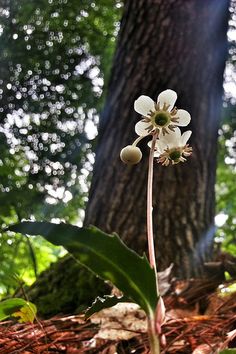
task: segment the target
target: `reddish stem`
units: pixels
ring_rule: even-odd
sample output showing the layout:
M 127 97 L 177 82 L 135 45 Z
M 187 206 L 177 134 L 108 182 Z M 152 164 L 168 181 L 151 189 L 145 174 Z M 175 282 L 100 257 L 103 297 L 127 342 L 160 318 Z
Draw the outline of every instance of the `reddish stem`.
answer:
M 152 201 L 153 177 L 153 161 L 154 157 L 155 145 L 157 137 L 157 134 L 154 134 L 153 136 L 149 157 L 148 177 L 147 190 L 147 235 L 148 241 L 149 259 L 151 267 L 154 269 L 156 277 L 157 288 L 157 292 L 158 292 L 158 288 L 157 271 L 155 255 L 154 241 L 153 230 L 153 224 L 152 209 L 153 209 L 152 205 Z

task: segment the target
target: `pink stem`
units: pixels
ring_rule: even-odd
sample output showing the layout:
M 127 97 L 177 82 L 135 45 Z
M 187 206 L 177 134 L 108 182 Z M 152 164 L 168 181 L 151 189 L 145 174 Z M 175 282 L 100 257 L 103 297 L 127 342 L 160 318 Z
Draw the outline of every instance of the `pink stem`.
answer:
M 148 241 L 149 259 L 151 267 L 154 269 L 156 276 L 156 281 L 157 279 L 157 272 L 155 254 L 154 242 L 153 229 L 152 205 L 152 200 L 153 178 L 153 161 L 154 157 L 155 145 L 157 137 L 157 134 L 154 134 L 153 136 L 149 157 L 148 177 L 147 190 L 147 233 Z M 157 282 L 157 292 L 158 290 L 158 280 Z

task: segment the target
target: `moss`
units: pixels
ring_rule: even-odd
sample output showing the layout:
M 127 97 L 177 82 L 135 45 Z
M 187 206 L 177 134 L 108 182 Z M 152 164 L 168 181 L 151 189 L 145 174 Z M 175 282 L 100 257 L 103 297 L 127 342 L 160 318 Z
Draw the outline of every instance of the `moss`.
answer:
M 56 263 L 52 264 L 50 268 L 41 274 L 38 279 L 27 292 L 30 300 L 35 303 L 38 309 L 39 316 L 44 317 L 49 317 L 58 313 L 65 314 L 80 312 L 87 308 L 97 296 L 101 296 L 110 293 L 110 287 L 102 280 L 76 262 L 73 258 L 67 256 Z

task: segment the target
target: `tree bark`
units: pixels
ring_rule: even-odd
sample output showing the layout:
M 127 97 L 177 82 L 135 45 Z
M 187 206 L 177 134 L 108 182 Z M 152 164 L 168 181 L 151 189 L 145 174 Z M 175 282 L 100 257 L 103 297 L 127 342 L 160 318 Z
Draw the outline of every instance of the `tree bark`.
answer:
M 129 168 L 120 161 L 119 154 L 122 147 L 133 142 L 135 138 L 134 126 L 140 117 L 133 111 L 133 103 L 142 93 L 155 99 L 160 92 L 168 88 L 175 90 L 178 94 L 177 107 L 188 110 L 192 117 L 190 128 L 193 132 L 191 143 L 194 153 L 187 163 L 171 167 L 163 167 L 155 163 L 154 170 L 154 199 L 153 212 L 157 262 L 159 270 L 166 268 L 173 261 L 176 275 L 182 277 L 198 276 L 202 274 L 204 261 L 211 259 L 213 249 L 215 204 L 214 190 L 216 166 L 217 144 L 217 135 L 221 110 L 223 74 L 227 52 L 227 44 L 228 0 L 191 0 L 187 1 L 181 0 L 127 0 L 125 4 L 117 48 L 105 107 L 100 121 L 99 136 L 92 182 L 85 218 L 85 225 L 93 224 L 107 232 L 116 232 L 131 247 L 141 253 L 147 250 L 146 231 L 146 197 L 148 150 L 146 143 L 140 144 L 144 156 L 140 164 Z

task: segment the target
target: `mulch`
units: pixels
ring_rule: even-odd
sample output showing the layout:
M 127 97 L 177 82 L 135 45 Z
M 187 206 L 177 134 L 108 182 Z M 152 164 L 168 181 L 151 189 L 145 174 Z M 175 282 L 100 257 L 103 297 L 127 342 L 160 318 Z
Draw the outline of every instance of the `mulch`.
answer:
M 236 348 L 236 293 L 227 294 L 227 287 L 216 290 L 209 286 L 209 282 L 194 281 L 182 284 L 175 284 L 175 291 L 164 297 L 167 310 L 167 318 L 165 323 L 162 327 L 162 354 L 212 354 L 219 353 L 219 349 Z M 87 353 L 116 354 L 131 353 L 142 354 L 149 353 L 148 338 L 145 332 L 134 333 L 133 339 L 125 340 L 106 340 L 95 337 L 99 330 L 99 325 L 95 325 L 90 321 L 85 321 L 83 315 L 72 315 L 68 316 L 58 316 L 45 320 L 37 320 L 34 324 L 26 323 L 22 324 L 11 321 L 0 322 L 0 354 L 61 353 L 74 354 Z

